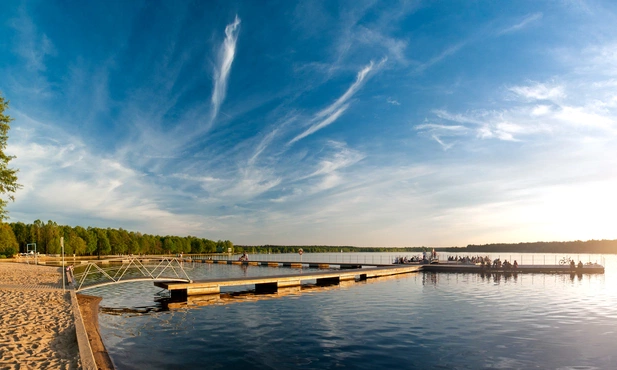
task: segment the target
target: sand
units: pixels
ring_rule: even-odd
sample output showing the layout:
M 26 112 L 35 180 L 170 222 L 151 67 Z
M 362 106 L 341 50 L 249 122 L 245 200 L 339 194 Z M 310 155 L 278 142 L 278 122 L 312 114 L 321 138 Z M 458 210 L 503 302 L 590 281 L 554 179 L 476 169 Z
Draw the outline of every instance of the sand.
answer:
M 71 308 L 69 292 L 62 292 L 62 277 L 60 268 L 3 262 L 0 266 L 0 369 L 81 369 L 75 329 L 74 318 Z

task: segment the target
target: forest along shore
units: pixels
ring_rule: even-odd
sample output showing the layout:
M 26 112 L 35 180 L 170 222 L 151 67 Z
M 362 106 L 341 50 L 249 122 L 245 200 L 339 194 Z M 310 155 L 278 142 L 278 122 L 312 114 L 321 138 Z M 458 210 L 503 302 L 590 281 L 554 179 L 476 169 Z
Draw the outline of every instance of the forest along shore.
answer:
M 52 368 L 77 369 L 81 367 L 74 320 L 69 293 L 62 290 L 62 276 L 58 267 L 39 266 L 5 262 L 0 264 L 0 368 L 18 368 L 41 369 Z

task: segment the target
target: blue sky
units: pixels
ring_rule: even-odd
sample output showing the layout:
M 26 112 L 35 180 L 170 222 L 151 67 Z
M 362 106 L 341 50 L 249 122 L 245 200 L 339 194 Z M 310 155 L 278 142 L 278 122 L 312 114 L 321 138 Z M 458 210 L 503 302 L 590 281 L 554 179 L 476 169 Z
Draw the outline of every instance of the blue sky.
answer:
M 180 2 L 162 1 L 21 2 L 8 0 L 0 5 L 0 91 L 10 102 L 13 121 L 7 152 L 14 155 L 22 187 L 8 208 L 12 221 L 54 220 L 60 224 L 121 228 L 162 235 L 192 235 L 242 244 L 317 244 L 371 246 L 462 246 L 472 243 L 603 239 L 617 239 L 617 39 L 617 5 L 609 1 L 406 1 L 234 1 Z

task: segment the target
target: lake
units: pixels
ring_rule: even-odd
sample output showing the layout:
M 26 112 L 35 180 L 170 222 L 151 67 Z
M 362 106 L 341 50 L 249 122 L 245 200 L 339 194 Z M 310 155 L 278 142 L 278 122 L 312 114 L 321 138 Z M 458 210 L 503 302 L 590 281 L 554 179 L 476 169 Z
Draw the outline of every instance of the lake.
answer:
M 437 368 L 448 369 L 616 369 L 617 365 L 614 342 L 617 338 L 617 255 L 585 255 L 573 258 L 605 263 L 606 273 L 601 275 L 537 274 L 496 275 L 432 273 L 418 273 L 344 284 L 340 286 L 310 288 L 278 294 L 258 295 L 230 291 L 213 301 L 192 300 L 190 304 L 169 304 L 175 308 L 167 310 L 167 304 L 154 300 L 161 291 L 150 283 L 130 283 L 93 289 L 85 293 L 103 297 L 99 318 L 102 337 L 115 364 L 120 369 L 193 369 L 197 368 L 306 369 L 346 368 L 351 369 L 398 368 L 409 369 Z M 287 268 L 207 264 L 195 264 L 187 271 L 193 279 L 290 273 Z M 398 253 L 335 254 L 303 255 L 303 261 L 323 261 L 346 258 L 353 262 L 368 258 L 392 259 Z M 552 263 L 562 257 L 551 254 L 502 254 L 488 254 L 525 263 Z M 275 259 L 300 258 L 295 255 L 250 256 Z

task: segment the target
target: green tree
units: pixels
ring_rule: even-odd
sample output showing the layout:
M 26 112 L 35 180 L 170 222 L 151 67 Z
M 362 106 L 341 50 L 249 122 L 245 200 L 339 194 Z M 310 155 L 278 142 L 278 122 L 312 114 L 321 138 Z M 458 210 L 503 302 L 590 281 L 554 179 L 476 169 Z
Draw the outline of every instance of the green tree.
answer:
M 36 243 L 37 247 L 37 251 L 41 253 L 47 253 L 43 241 L 43 224 L 41 220 L 37 219 L 33 223 L 30 228 L 30 238 L 29 243 Z
M 18 247 L 20 251 L 25 252 L 27 251 L 27 245 L 30 241 L 30 227 L 22 222 L 18 222 L 16 223 L 12 223 L 10 224 L 12 228 L 18 243 Z
M 137 254 L 141 252 L 140 245 L 139 241 L 142 237 L 140 233 L 130 232 L 129 234 L 128 253 L 133 254 Z
M 9 168 L 9 162 L 16 157 L 14 156 L 10 156 L 5 153 L 8 137 L 8 132 L 10 128 L 11 117 L 5 114 L 4 111 L 8 109 L 9 102 L 5 100 L 1 94 L 0 97 L 0 194 L 6 195 L 9 200 L 14 201 L 14 193 L 22 186 L 17 183 L 17 169 Z M 0 220 L 8 219 L 8 212 L 5 208 L 8 202 L 7 200 L 0 198 Z
M 217 243 L 212 240 L 206 239 L 204 239 L 204 248 L 202 251 L 202 253 L 212 253 L 216 251 L 217 247 Z
M 45 253 L 52 254 L 61 254 L 60 235 L 60 231 L 56 222 L 50 220 L 45 224 L 43 224 L 42 232 L 43 236 L 43 240 L 45 247 Z
M 106 230 L 97 228 L 96 230 L 97 240 L 96 249 L 99 259 L 101 255 L 109 255 L 111 251 L 111 247 Z
M 192 237 L 191 237 L 190 241 L 191 249 L 190 253 L 197 254 L 202 253 L 205 247 L 203 240 L 198 238 Z
M 83 240 L 85 240 L 87 244 L 86 253 L 90 255 L 92 255 L 97 251 L 98 241 L 98 234 L 97 229 L 90 227 L 88 227 L 87 232 L 87 237 Z
M 7 257 L 11 257 L 17 253 L 18 249 L 18 244 L 16 239 L 12 228 L 7 224 L 2 223 L 0 226 L 0 255 L 3 255 Z
M 228 240 L 223 241 L 219 240 L 216 245 L 216 251 L 219 253 L 229 253 L 227 252 L 233 253 L 234 251 L 234 247 L 232 242 Z

